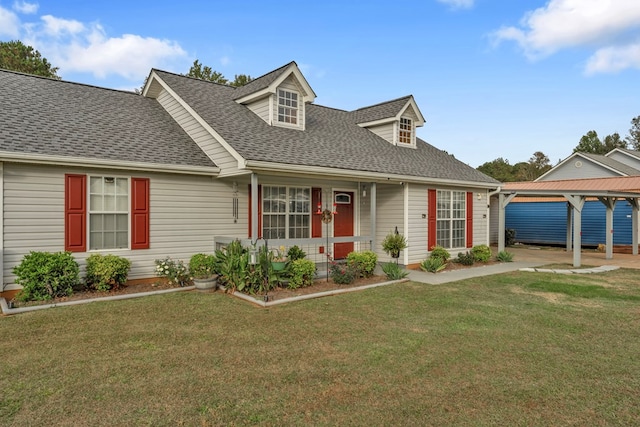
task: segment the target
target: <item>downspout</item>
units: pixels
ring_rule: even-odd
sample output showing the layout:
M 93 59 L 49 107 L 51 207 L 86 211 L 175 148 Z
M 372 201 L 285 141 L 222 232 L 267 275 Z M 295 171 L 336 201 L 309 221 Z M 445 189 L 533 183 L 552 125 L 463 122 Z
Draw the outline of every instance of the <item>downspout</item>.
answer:
M 487 245 L 490 246 L 491 217 L 490 216 L 490 200 L 492 196 L 500 193 L 501 191 L 501 186 L 498 186 L 496 190 L 487 194 Z

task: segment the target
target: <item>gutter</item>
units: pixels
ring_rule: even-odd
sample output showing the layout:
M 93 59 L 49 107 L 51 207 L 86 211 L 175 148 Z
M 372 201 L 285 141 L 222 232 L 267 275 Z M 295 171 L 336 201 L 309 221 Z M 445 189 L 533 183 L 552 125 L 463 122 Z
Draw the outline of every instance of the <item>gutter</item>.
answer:
M 380 183 L 392 183 L 399 184 L 405 182 L 428 184 L 440 184 L 461 187 L 465 186 L 469 187 L 490 189 L 495 187 L 495 183 L 484 183 L 472 181 L 462 181 L 450 179 L 443 179 L 413 176 L 409 175 L 396 175 L 374 172 L 347 170 L 325 167 L 276 163 L 262 161 L 246 160 L 243 167 L 250 168 L 255 171 L 259 170 L 274 173 L 290 173 L 298 177 L 302 174 L 318 175 L 324 177 L 329 176 L 353 180 L 365 180 L 374 181 Z
M 84 158 L 18 153 L 17 152 L 0 152 L 0 161 L 19 163 L 33 163 L 58 166 L 91 167 L 98 167 L 112 169 L 129 169 L 139 171 L 189 174 L 198 175 L 217 176 L 220 172 L 220 168 L 216 167 L 179 165 L 171 164 L 158 164 L 139 162 L 132 162 L 90 158 Z

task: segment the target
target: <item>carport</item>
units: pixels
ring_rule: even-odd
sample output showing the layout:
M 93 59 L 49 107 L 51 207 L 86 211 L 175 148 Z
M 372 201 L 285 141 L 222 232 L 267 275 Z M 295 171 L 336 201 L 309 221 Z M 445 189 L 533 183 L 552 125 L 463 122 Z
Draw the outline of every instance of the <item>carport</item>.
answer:
M 498 229 L 498 251 L 505 250 L 505 207 L 516 197 L 561 197 L 567 200 L 566 251 L 573 251 L 573 266 L 578 268 L 581 264 L 582 209 L 586 200 L 592 198 L 597 199 L 606 206 L 606 248 L 605 255 L 606 259 L 613 259 L 613 211 L 618 200 L 626 200 L 632 207 L 632 255 L 638 255 L 638 219 L 640 191 L 640 177 L 617 177 L 609 178 L 566 180 L 534 182 L 520 182 L 506 183 L 500 190 L 498 197 L 499 208 Z

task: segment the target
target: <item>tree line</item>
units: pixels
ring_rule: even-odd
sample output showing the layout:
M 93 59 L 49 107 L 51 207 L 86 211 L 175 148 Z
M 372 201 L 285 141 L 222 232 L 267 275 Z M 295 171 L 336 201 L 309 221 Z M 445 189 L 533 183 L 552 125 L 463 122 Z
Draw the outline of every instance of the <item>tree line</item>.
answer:
M 532 181 L 544 174 L 552 167 L 547 156 L 542 151 L 536 151 L 528 162 L 521 162 L 511 165 L 508 160 L 501 157 L 483 164 L 476 169 L 502 182 L 527 181 Z M 631 127 L 627 136 L 623 140 L 617 132 L 600 139 L 596 131 L 591 130 L 581 137 L 577 146 L 573 149 L 573 153 L 580 152 L 603 155 L 611 151 L 616 148 L 629 149 L 640 151 L 640 115 L 631 120 Z

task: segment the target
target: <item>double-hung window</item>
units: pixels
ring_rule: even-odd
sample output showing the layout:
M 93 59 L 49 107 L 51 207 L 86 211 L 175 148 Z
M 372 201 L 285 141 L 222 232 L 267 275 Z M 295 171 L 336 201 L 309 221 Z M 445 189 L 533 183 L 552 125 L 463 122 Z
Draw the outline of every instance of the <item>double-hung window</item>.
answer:
M 466 214 L 466 193 L 462 191 L 437 190 L 436 244 L 445 248 L 465 248 Z
M 129 236 L 129 178 L 101 176 L 90 176 L 89 181 L 89 249 L 92 250 L 128 248 Z
M 281 89 L 278 89 L 278 122 L 294 125 L 298 125 L 298 95 L 297 93 Z
M 262 196 L 262 236 L 266 239 L 283 239 L 306 238 L 310 238 L 311 210 L 311 189 L 304 187 L 266 186 L 262 186 L 263 195 Z
M 399 140 L 398 138 L 399 143 L 409 145 L 413 144 L 413 121 L 408 118 L 400 118 L 399 133 Z

